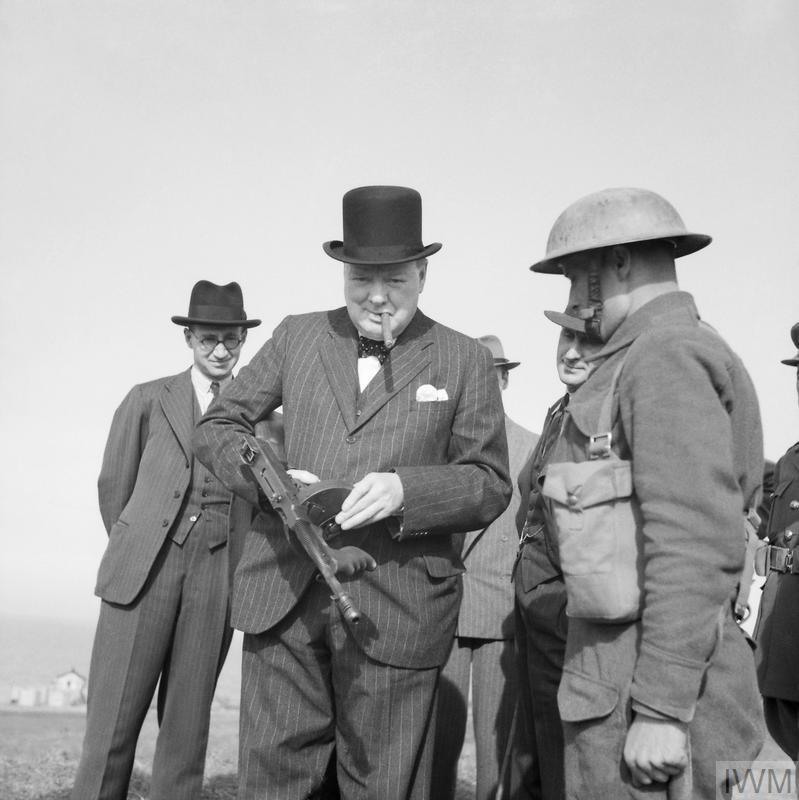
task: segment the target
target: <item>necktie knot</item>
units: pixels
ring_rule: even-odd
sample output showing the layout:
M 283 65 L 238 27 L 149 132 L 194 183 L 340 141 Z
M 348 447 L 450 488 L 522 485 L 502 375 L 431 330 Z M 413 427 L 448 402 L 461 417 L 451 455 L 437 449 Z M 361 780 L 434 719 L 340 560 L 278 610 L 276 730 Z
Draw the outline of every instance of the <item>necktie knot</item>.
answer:
M 363 358 L 371 356 L 375 356 L 382 365 L 390 353 L 383 341 L 373 340 L 359 335 L 358 348 L 358 357 Z
M 212 381 L 210 385 L 210 389 L 214 399 L 218 397 L 220 386 L 219 381 Z

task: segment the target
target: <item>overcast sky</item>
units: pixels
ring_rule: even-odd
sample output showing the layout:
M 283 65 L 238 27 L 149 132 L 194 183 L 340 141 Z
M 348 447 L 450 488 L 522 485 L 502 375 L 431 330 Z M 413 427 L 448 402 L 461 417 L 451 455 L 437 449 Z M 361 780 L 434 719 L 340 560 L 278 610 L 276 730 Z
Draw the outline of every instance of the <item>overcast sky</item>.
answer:
M 318 0 L 124 0 L 0 0 L 0 307 L 4 353 L 2 423 L 0 606 L 5 612 L 92 619 L 99 604 L 91 592 L 106 539 L 97 508 L 96 479 L 112 413 L 131 385 L 188 368 L 191 356 L 170 316 L 185 313 L 195 280 L 240 281 L 248 313 L 265 321 L 251 332 L 241 363 L 248 361 L 284 315 L 342 305 L 341 265 L 322 253 L 321 242 L 341 237 L 341 195 L 351 187 L 375 183 L 409 184 L 423 193 L 425 242 L 442 241 L 445 247 L 432 258 L 421 307 L 427 314 L 470 335 L 498 334 L 510 359 L 522 361 L 504 398 L 510 416 L 535 431 L 561 389 L 553 369 L 557 330 L 541 313 L 566 304 L 566 279 L 530 273 L 527 266 L 543 256 L 549 229 L 562 208 L 584 194 L 609 186 L 643 186 L 662 193 L 678 208 L 690 230 L 713 235 L 712 246 L 677 263 L 681 286 L 694 294 L 701 312 L 744 358 L 759 391 L 768 457 L 775 458 L 799 437 L 794 375 L 778 361 L 794 353 L 787 332 L 799 316 L 799 4 L 792 0 L 678 0 L 652 4 L 629 0 Z

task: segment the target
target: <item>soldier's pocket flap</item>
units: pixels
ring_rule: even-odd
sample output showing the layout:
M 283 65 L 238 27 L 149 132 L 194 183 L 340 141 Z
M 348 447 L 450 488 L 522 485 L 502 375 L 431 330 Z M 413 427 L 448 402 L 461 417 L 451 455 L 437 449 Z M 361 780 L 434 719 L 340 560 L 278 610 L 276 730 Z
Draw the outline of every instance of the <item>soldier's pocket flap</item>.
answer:
M 547 468 L 542 491 L 545 496 L 560 504 L 582 509 L 617 499 L 631 497 L 632 491 L 631 462 L 612 459 L 588 461 L 576 463 L 572 462 L 550 464 Z
M 590 676 L 568 670 L 564 670 L 558 692 L 558 703 L 561 719 L 567 722 L 579 722 L 595 719 L 599 719 L 609 715 L 615 708 L 619 701 L 619 692 L 615 686 Z
M 793 478 L 782 481 L 776 485 L 773 492 L 773 497 L 781 497 L 784 493 L 787 488 L 793 483 Z

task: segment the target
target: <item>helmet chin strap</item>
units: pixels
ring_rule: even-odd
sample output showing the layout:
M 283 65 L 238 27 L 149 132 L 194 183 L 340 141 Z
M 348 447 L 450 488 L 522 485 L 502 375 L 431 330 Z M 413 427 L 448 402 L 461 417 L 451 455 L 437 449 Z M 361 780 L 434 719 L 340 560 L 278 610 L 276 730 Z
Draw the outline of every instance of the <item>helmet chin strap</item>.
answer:
M 589 267 L 587 278 L 588 286 L 588 306 L 578 307 L 578 316 L 585 320 L 585 335 L 591 341 L 597 343 L 604 343 L 600 332 L 603 304 L 599 269 L 593 262 Z

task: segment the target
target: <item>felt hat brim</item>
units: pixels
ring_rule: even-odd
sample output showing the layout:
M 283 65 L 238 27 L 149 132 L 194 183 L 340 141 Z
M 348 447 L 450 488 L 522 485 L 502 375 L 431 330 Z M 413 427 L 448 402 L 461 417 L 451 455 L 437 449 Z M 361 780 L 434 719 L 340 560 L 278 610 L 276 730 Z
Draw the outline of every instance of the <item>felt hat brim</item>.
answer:
M 181 326 L 200 325 L 215 327 L 234 327 L 253 328 L 258 326 L 262 323 L 260 319 L 229 320 L 209 319 L 179 316 L 172 316 L 171 321 L 176 324 Z
M 342 241 L 333 240 L 323 243 L 323 249 L 326 254 L 335 259 L 342 262 L 361 265 L 373 265 L 373 266 L 405 263 L 425 258 L 439 251 L 442 247 L 442 243 L 433 243 L 424 247 L 421 251 L 408 255 L 393 255 L 389 252 L 390 248 L 376 248 L 375 254 L 368 257 L 362 252 L 360 256 L 349 255 L 344 252 L 344 245 Z

